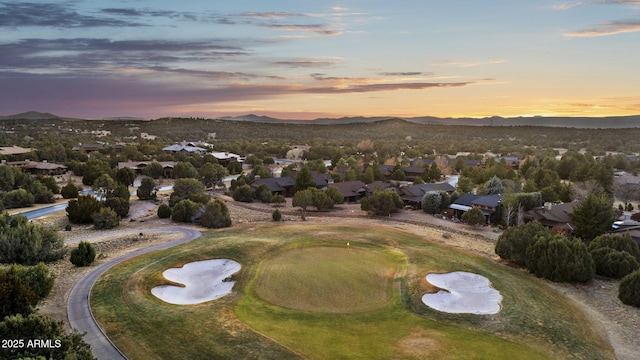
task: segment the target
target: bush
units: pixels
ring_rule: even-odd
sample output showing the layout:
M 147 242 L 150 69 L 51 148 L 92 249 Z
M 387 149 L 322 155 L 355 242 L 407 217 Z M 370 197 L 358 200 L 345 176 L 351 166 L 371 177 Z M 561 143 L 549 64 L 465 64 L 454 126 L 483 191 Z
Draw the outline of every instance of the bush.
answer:
M 462 216 L 462 221 L 468 224 L 473 225 L 486 224 L 487 221 L 485 216 L 481 209 L 477 207 L 473 207 L 473 208 L 465 212 Z
M 333 209 L 334 205 L 333 199 L 328 196 L 325 192 L 316 188 L 310 188 L 307 190 L 311 191 L 312 197 L 312 205 L 319 211 L 327 209 Z
M 71 251 L 70 259 L 71 263 L 78 267 L 82 267 L 90 265 L 94 261 L 96 256 L 96 252 L 94 247 L 90 242 L 81 241 L 76 248 Z
M 14 264 L 9 267 L 4 269 L 0 269 L 0 272 L 4 271 L 5 272 L 14 274 L 25 281 L 32 290 L 39 300 L 46 298 L 52 289 L 55 281 L 55 276 L 48 268 L 45 264 L 41 262 L 34 266 L 26 266 Z
M 495 247 L 495 251 L 502 259 L 507 260 L 519 265 L 525 265 L 527 248 L 534 242 L 536 237 L 543 236 L 548 236 L 552 234 L 552 230 L 542 225 L 537 221 L 533 221 L 516 227 L 510 227 L 501 234 L 498 239 Z
M 118 226 L 120 222 L 120 218 L 116 212 L 112 209 L 107 207 L 103 207 L 97 212 L 92 215 L 93 224 L 95 229 L 110 229 L 114 228 Z
M 286 200 L 283 195 L 277 194 L 273 196 L 272 203 L 273 203 L 277 206 L 280 206 L 286 202 Z
M 238 186 L 233 192 L 233 199 L 236 201 L 244 202 L 249 203 L 253 202 L 254 198 L 254 191 L 249 185 L 245 184 L 244 185 Z
M 640 307 L 640 269 L 632 273 L 627 275 L 620 281 L 618 298 L 625 304 L 630 305 L 636 307 Z
M 46 186 L 42 183 L 37 180 L 32 183 L 30 188 L 30 192 L 33 196 L 33 201 L 38 204 L 47 204 L 55 202 L 54 193 Z
M 77 198 L 79 194 L 79 190 L 77 186 L 75 185 L 69 180 L 66 185 L 62 187 L 60 192 L 63 198 L 66 199 L 70 199 Z
M 570 282 L 575 281 L 582 282 L 586 282 L 592 279 L 595 274 L 595 264 L 584 243 L 580 239 L 571 240 L 567 239 L 564 235 L 556 233 L 550 235 L 540 236 L 536 238 L 533 244 L 528 247 L 526 255 L 526 265 L 530 272 L 540 277 L 556 282 Z
M 388 216 L 392 213 L 398 212 L 404 205 L 402 200 L 396 192 L 392 190 L 378 190 L 368 197 L 361 200 L 361 209 L 372 213 L 379 216 Z
M 605 234 L 597 237 L 592 241 L 588 244 L 588 250 L 591 252 L 601 248 L 607 248 L 615 250 L 627 252 L 631 255 L 640 263 L 640 247 L 637 242 L 634 241 L 628 233 L 624 235 L 619 235 Z
M 330 185 L 325 192 L 329 198 L 333 199 L 334 204 L 340 204 L 344 203 L 344 197 L 336 186 Z
M 3 206 L 7 209 L 13 208 L 17 208 L 26 207 L 33 205 L 34 201 L 34 196 L 23 189 L 13 190 L 6 193 L 2 199 Z
M 115 212 L 120 218 L 124 218 L 128 215 L 130 208 L 130 204 L 129 200 L 118 197 L 110 197 L 105 200 L 104 205 L 109 208 L 115 211 Z
M 171 217 L 174 222 L 184 222 L 189 223 L 193 222 L 195 216 L 197 211 L 201 205 L 192 201 L 188 199 L 184 199 L 177 203 L 172 210 L 172 214 Z
M 92 223 L 93 221 L 92 215 L 100 210 L 103 206 L 101 202 L 94 197 L 89 195 L 81 195 L 76 199 L 70 200 L 66 209 L 67 215 L 70 222 L 76 224 L 81 224 Z
M 423 195 L 422 202 L 422 208 L 425 213 L 430 214 L 435 214 L 439 213 L 441 208 L 442 198 L 441 194 L 437 191 L 428 191 Z
M 275 209 L 272 213 L 272 219 L 277 222 L 281 221 L 282 217 L 282 216 L 281 212 L 277 209 Z
M 7 214 L 3 214 L 0 218 L 0 263 L 14 263 L 26 265 L 34 265 L 40 262 L 50 262 L 55 261 L 63 257 L 65 253 L 64 242 L 56 231 L 37 223 L 28 222 L 25 216 L 19 215 L 12 218 Z
M 162 204 L 158 207 L 157 214 L 159 218 L 167 218 L 171 217 L 172 211 L 171 207 L 166 204 Z
M 200 225 L 207 228 L 220 228 L 227 227 L 231 226 L 231 220 L 229 211 L 225 203 L 220 200 L 216 199 L 206 204 L 204 209 L 204 213 L 200 219 Z
M 144 177 L 141 181 L 141 183 L 136 192 L 137 195 L 140 200 L 154 200 L 157 196 L 157 190 L 158 188 L 156 183 L 153 178 L 149 177 Z
M 264 203 L 271 203 L 273 199 L 274 196 L 272 192 L 271 192 L 266 184 L 261 184 L 256 190 L 254 194 L 255 198 Z

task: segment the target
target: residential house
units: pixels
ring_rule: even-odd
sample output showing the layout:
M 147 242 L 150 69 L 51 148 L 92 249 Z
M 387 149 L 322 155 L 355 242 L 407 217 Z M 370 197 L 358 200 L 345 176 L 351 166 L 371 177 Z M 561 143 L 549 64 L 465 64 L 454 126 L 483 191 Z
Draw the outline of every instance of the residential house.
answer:
M 32 175 L 45 175 L 49 176 L 66 174 L 67 168 L 65 165 L 50 163 L 45 160 L 41 162 L 32 161 L 26 160 L 24 161 L 6 162 L 3 160 L 1 164 L 2 165 L 20 167 L 24 171 Z
M 447 182 L 439 182 L 437 183 L 431 183 L 417 184 L 401 187 L 399 189 L 399 195 L 403 200 L 405 204 L 414 208 L 418 209 L 422 207 L 421 203 L 425 193 L 432 191 L 444 191 L 450 194 L 454 192 L 456 188 Z
M 568 234 L 570 234 L 574 231 L 574 227 L 571 223 L 569 215 L 573 210 L 574 207 L 579 204 L 579 201 L 558 204 L 545 203 L 544 206 L 535 208 L 524 213 L 524 222 L 536 221 L 545 226 L 551 228 L 561 229 Z
M 295 181 L 292 177 L 286 176 L 287 177 L 273 178 L 263 178 L 257 177 L 251 182 L 248 184 L 255 190 L 262 185 L 266 185 L 269 189 L 274 195 L 278 194 L 287 197 L 294 196 Z
M 124 168 L 129 168 L 135 171 L 138 175 L 142 174 L 143 169 L 147 167 L 147 166 L 154 161 L 140 161 L 136 162 L 119 162 L 117 166 L 118 170 Z M 163 176 L 166 178 L 172 178 L 173 169 L 174 169 L 176 162 L 172 161 L 157 161 L 163 168 Z
M 329 186 L 333 186 L 337 188 L 344 198 L 346 203 L 353 203 L 357 202 L 361 199 L 366 196 L 367 192 L 367 186 L 363 181 L 355 181 L 341 182 L 329 184 Z
M 488 223 L 496 224 L 501 218 L 501 202 L 502 194 L 484 195 L 478 195 L 470 193 L 466 193 L 457 199 L 448 207 L 454 211 L 454 217 L 461 218 L 464 213 L 475 207 L 480 208 L 487 219 Z

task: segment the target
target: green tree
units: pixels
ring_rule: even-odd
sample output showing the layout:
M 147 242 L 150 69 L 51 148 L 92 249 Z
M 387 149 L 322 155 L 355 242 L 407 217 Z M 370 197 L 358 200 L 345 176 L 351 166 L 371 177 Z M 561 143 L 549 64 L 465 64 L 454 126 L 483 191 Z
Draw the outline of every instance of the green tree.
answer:
M 399 210 L 403 208 L 404 204 L 399 195 L 394 190 L 376 190 L 372 195 L 361 200 L 361 209 L 365 211 L 370 212 L 378 216 L 390 216 L 390 214 L 398 212 Z
M 0 268 L 0 272 L 6 272 L 15 275 L 28 285 L 31 290 L 33 290 L 34 294 L 38 297 L 38 301 L 47 297 L 52 289 L 55 281 L 55 276 L 44 263 L 41 262 L 33 266 L 26 266 L 14 264 L 6 268 Z
M 536 238 L 542 236 L 548 237 L 552 235 L 553 231 L 536 221 L 533 221 L 519 226 L 510 227 L 501 234 L 496 242 L 495 251 L 501 258 L 522 266 L 526 264 L 526 252 L 529 246 L 532 245 Z
M 486 194 L 490 195 L 495 194 L 500 194 L 504 193 L 505 188 L 502 182 L 497 176 L 494 176 L 488 180 L 485 184 L 484 186 L 486 193 Z
M 526 265 L 528 270 L 537 276 L 556 282 L 586 282 L 592 279 L 595 274 L 595 264 L 584 243 L 578 239 L 572 240 L 567 239 L 564 235 L 556 233 L 551 235 L 537 237 L 533 243 L 527 250 Z
M 640 270 L 637 270 L 632 273 L 627 275 L 620 281 L 618 298 L 625 304 L 630 305 L 636 307 L 640 307 Z
M 236 188 L 233 192 L 233 197 L 235 201 L 237 201 L 249 203 L 253 202 L 254 198 L 254 190 L 249 185 L 245 184 Z
M 368 166 L 364 171 L 363 176 L 363 182 L 366 184 L 370 184 L 374 182 L 375 181 L 375 177 L 374 173 L 373 168 L 372 166 Z
M 158 207 L 157 214 L 159 218 L 167 218 L 171 217 L 172 213 L 172 210 L 170 206 L 166 204 L 162 204 Z
M 96 256 L 96 252 L 94 246 L 89 242 L 81 241 L 76 248 L 71 251 L 70 258 L 71 263 L 78 267 L 82 267 L 90 265 L 94 261 Z
M 35 292 L 29 285 L 27 281 L 19 276 L 14 272 L 4 271 L 0 271 L 0 320 L 8 316 L 18 314 L 27 314 L 31 313 L 38 302 L 39 298 Z M 12 338 L 10 337 L 4 337 L 2 339 Z
M 218 164 L 206 163 L 200 168 L 199 172 L 202 182 L 208 187 L 212 188 L 216 185 L 220 183 L 222 179 L 228 176 L 229 172 L 226 168 Z
M 154 179 L 150 177 L 144 177 L 141 181 L 140 185 L 137 190 L 136 194 L 140 200 L 156 200 L 157 196 L 158 187 Z
M 8 192 L 14 189 L 15 180 L 14 173 L 10 166 L 0 166 L 0 191 Z
M 316 188 L 307 189 L 312 192 L 312 204 L 319 212 L 326 209 L 330 209 L 334 207 L 334 202 L 332 198 L 328 196 L 325 192 Z
M 109 197 L 104 202 L 105 207 L 112 209 L 120 218 L 124 218 L 129 214 L 130 206 L 129 201 L 124 199 L 120 197 Z
M 115 176 L 115 180 L 120 183 L 126 185 L 124 186 L 129 186 L 133 185 L 134 181 L 136 178 L 136 172 L 132 169 L 128 167 L 124 167 L 122 168 L 117 170 Z
M 39 181 L 35 180 L 31 185 L 30 192 L 33 196 L 34 202 L 38 204 L 47 204 L 55 202 L 54 194 L 49 188 Z
M 60 193 L 60 189 L 57 183 L 55 178 L 52 176 L 46 176 L 38 175 L 36 179 L 48 188 L 53 194 L 57 194 Z
M 442 174 L 438 166 L 435 161 L 431 164 L 431 165 L 428 172 L 428 177 L 429 181 L 433 182 L 434 181 L 440 181 Z
M 294 196 L 292 200 L 292 207 L 300 207 L 302 210 L 302 216 L 304 220 L 306 212 L 307 207 L 313 205 L 313 193 L 309 190 L 304 190 L 300 191 L 297 191 Z
M 305 164 L 296 176 L 295 181 L 295 188 L 296 192 L 305 190 L 309 188 L 315 188 L 316 186 L 312 175 L 308 167 Z
M 337 187 L 333 185 L 329 185 L 326 190 L 325 193 L 332 199 L 334 204 L 340 204 L 344 203 L 344 196 L 342 195 Z
M 108 207 L 103 207 L 96 212 L 92 214 L 92 218 L 93 224 L 95 229 L 110 229 L 114 228 L 118 226 L 120 222 L 120 218 L 116 212 L 112 209 Z
M 176 204 L 173 208 L 171 217 L 174 222 L 183 222 L 188 223 L 193 222 L 197 212 L 201 205 L 195 202 L 188 199 L 183 199 Z
M 391 175 L 390 178 L 393 180 L 400 181 L 404 181 L 406 178 L 406 174 L 404 170 L 400 168 L 399 168 L 395 170 L 394 170 Z
M 203 183 L 196 179 L 192 178 L 180 178 L 182 179 L 177 179 L 174 185 L 172 194 L 170 196 L 169 205 L 173 206 L 183 199 L 189 198 L 195 195 L 199 195 L 204 194 L 205 187 Z
M 18 215 L 12 218 L 6 213 L 0 216 L 0 263 L 14 263 L 28 265 L 34 265 L 40 262 L 50 262 L 55 261 L 63 257 L 65 253 L 64 241 L 55 230 L 40 224 L 30 222 L 22 215 Z
M 28 192 L 24 189 L 17 189 L 7 192 L 2 198 L 2 204 L 5 209 L 17 208 L 26 207 L 33 205 L 34 201 L 34 196 Z
M 77 198 L 79 194 L 79 190 L 78 187 L 69 180 L 66 185 L 61 188 L 61 195 L 62 195 L 64 199 L 68 199 Z
M 255 190 L 254 197 L 260 201 L 264 203 L 270 203 L 273 199 L 273 194 L 266 184 L 262 184 Z
M 83 339 L 81 334 L 74 330 L 72 333 L 66 333 L 64 329 L 64 323 L 43 315 L 33 313 L 25 316 L 19 314 L 7 317 L 0 324 L 0 339 L 50 339 L 54 341 L 54 345 L 60 345 L 49 347 L 25 347 L 18 349 L 0 349 L 0 358 L 7 359 L 53 359 L 76 360 L 94 360 L 90 346 Z
M 178 162 L 174 167 L 173 173 L 173 177 L 177 179 L 186 178 L 196 178 L 196 179 L 200 177 L 198 172 L 196 168 L 189 162 Z
M 148 164 L 145 168 L 142 169 L 142 174 L 150 177 L 154 179 L 158 179 L 164 175 L 164 169 L 162 165 L 160 163 L 156 161 L 152 161 L 152 162 Z
M 603 192 L 598 194 L 590 194 L 579 204 L 575 206 L 569 216 L 571 222 L 575 228 L 574 234 L 588 243 L 598 236 L 603 234 L 610 229 L 615 217 L 612 200 Z
M 281 221 L 282 217 L 282 216 L 281 212 L 277 209 L 275 209 L 272 213 L 272 220 L 277 222 Z
M 431 214 L 435 214 L 439 213 L 441 208 L 442 198 L 440 192 L 436 191 L 428 191 L 423 195 L 422 202 L 422 208 L 425 213 Z
M 69 221 L 75 224 L 81 224 L 92 223 L 93 221 L 92 215 L 100 210 L 104 206 L 101 202 L 92 196 L 88 195 L 79 195 L 77 199 L 73 199 L 69 201 L 66 210 Z
M 475 225 L 486 224 L 487 220 L 481 209 L 477 207 L 473 207 L 473 208 L 465 212 L 462 216 L 462 221 L 466 223 L 471 225 Z
M 207 228 L 218 228 L 229 227 L 232 223 L 229 211 L 225 203 L 218 199 L 214 199 L 205 205 L 204 209 L 204 213 L 200 219 L 200 225 Z

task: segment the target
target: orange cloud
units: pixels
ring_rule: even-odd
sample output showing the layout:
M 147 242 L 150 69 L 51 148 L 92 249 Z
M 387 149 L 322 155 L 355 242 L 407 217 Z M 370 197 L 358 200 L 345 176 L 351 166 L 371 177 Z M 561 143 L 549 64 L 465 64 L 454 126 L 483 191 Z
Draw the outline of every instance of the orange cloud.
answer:
M 580 31 L 567 33 L 563 34 L 563 36 L 568 37 L 591 37 L 606 36 L 615 35 L 623 33 L 627 33 L 636 32 L 640 31 L 640 20 L 636 21 L 620 22 L 616 22 L 602 23 L 599 27 Z

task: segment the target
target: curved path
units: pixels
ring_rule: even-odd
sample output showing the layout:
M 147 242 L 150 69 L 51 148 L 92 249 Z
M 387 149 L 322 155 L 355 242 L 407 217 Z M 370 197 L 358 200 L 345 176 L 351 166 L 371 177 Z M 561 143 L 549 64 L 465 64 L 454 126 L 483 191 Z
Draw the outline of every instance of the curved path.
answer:
M 67 308 L 68 318 L 72 328 L 76 329 L 81 333 L 85 333 L 84 340 L 90 345 L 94 356 L 100 359 L 114 360 L 117 359 L 126 359 L 126 357 L 109 339 L 97 323 L 90 309 L 90 293 L 93 286 L 99 277 L 112 267 L 121 262 L 143 254 L 158 250 L 162 250 L 182 244 L 201 236 L 199 231 L 185 228 L 175 227 L 165 227 L 167 228 L 149 229 L 143 229 L 144 232 L 181 233 L 185 235 L 178 239 L 147 248 L 141 249 L 123 256 L 114 259 L 102 264 L 91 271 L 81 279 L 78 282 L 73 288 L 68 299 Z M 137 231 L 136 230 L 124 231 L 124 233 Z

